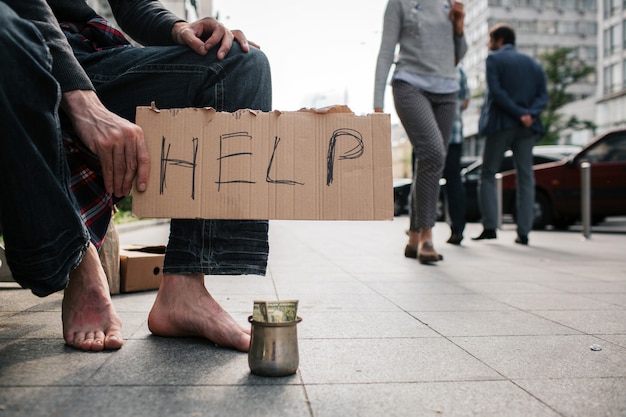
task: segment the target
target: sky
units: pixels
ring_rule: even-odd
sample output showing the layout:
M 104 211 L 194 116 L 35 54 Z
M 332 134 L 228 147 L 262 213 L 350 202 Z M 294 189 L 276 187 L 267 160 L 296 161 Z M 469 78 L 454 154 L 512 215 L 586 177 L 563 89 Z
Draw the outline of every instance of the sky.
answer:
M 374 72 L 381 36 L 383 16 L 387 0 L 317 0 L 313 1 L 293 0 L 213 0 L 214 14 L 219 13 L 219 19 L 230 29 L 241 29 L 250 40 L 258 44 L 268 57 L 272 68 L 273 98 L 273 109 L 290 112 L 305 107 L 322 107 L 335 104 L 346 104 L 357 114 L 367 114 L 373 111 Z M 393 113 L 393 104 L 390 97 L 390 88 L 387 89 L 385 112 Z

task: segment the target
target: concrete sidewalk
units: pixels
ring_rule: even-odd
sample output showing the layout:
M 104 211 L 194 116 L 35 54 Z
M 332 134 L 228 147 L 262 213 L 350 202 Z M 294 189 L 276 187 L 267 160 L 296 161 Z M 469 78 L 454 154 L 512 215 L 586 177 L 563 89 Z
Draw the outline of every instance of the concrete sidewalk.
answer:
M 468 238 L 481 232 L 479 224 L 469 224 L 462 247 L 444 244 L 450 231 L 444 223 L 435 227 L 435 246 L 446 259 L 433 267 L 403 257 L 408 217 L 399 217 L 390 222 L 271 222 L 271 251 L 268 276 L 207 277 L 207 288 L 245 326 L 255 299 L 300 299 L 299 326 L 300 369 L 296 375 L 283 378 L 262 378 L 250 374 L 246 354 L 221 349 L 199 339 L 168 339 L 150 336 L 145 320 L 155 296 L 155 291 L 114 296 L 114 302 L 125 324 L 126 345 L 119 352 L 83 353 L 64 346 L 61 336 L 61 294 L 40 299 L 7 283 L 0 290 L 0 416 L 308 416 L 581 416 L 626 416 L 626 233 L 595 233 L 585 242 L 577 232 L 533 232 L 528 247 L 514 244 L 514 226 L 506 225 L 496 241 L 473 242 Z M 158 224 L 142 229 L 121 229 L 122 244 L 158 244 L 167 241 L 168 224 Z

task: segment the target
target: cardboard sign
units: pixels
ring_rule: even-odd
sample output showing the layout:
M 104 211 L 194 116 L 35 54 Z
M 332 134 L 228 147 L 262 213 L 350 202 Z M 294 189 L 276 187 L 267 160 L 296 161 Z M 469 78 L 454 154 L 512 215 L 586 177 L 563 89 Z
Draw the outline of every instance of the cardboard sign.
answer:
M 346 107 L 332 107 L 324 109 L 287 112 L 265 112 L 242 110 L 234 113 L 218 112 L 211 108 L 157 109 L 153 107 L 137 107 L 136 123 L 143 128 L 151 159 L 150 177 L 147 192 L 133 192 L 133 214 L 139 217 L 235 219 L 332 220 L 380 220 L 393 218 L 393 202 L 390 127 L 389 115 L 380 113 L 357 117 Z

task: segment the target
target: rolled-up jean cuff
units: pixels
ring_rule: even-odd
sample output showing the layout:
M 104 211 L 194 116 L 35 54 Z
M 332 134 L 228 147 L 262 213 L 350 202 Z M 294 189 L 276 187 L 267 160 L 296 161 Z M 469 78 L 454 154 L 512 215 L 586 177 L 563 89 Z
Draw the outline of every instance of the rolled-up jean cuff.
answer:
M 7 259 L 28 259 L 32 261 L 25 264 L 17 263 L 10 263 L 12 274 L 15 281 L 25 288 L 30 289 L 32 293 L 40 297 L 44 297 L 64 289 L 69 282 L 69 273 L 81 263 L 89 245 L 88 235 L 71 240 L 61 248 L 56 244 L 39 248 L 36 254 L 27 254 L 21 253 L 17 256 L 13 256 L 10 247 L 6 247 Z M 41 259 L 39 263 L 33 263 L 32 259 Z M 54 243 L 62 242 L 62 239 Z
M 172 219 L 170 227 L 170 236 L 165 256 L 163 272 L 165 275 L 178 274 L 192 274 L 201 273 L 205 275 L 265 275 L 266 271 L 269 250 L 268 235 L 269 226 L 267 221 L 231 220 L 179 219 Z

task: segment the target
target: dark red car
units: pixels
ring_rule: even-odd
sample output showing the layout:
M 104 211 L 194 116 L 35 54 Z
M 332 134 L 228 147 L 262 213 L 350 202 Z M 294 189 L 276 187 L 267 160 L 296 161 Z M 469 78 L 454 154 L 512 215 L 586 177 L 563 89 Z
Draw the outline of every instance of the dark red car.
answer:
M 536 188 L 534 229 L 544 229 L 548 224 L 563 230 L 581 219 L 581 163 L 590 162 L 591 190 L 591 217 L 594 224 L 608 217 L 626 215 L 626 127 L 603 133 L 594 139 L 579 152 L 561 161 L 535 165 L 534 169 Z M 503 213 L 515 215 L 515 187 L 516 178 L 515 171 L 503 172 L 502 188 L 503 192 Z

